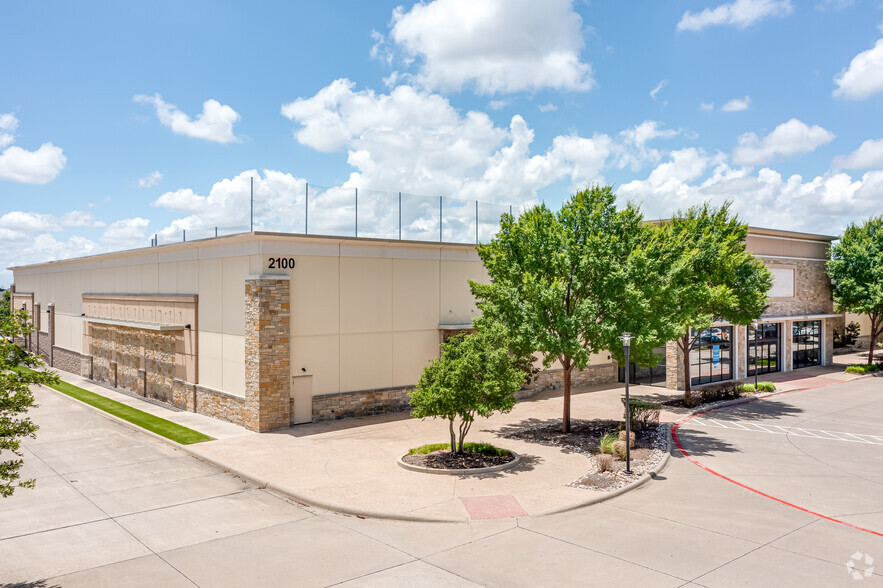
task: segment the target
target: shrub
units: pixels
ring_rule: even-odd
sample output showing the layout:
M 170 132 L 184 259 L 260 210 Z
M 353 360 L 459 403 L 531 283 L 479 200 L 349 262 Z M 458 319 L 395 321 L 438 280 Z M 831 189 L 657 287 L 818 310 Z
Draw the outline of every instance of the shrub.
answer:
M 862 364 L 860 365 L 853 365 L 846 368 L 846 373 L 857 374 L 864 374 L 876 372 L 881 368 L 876 364 Z
M 772 392 L 776 390 L 775 384 L 771 382 L 759 382 L 757 385 L 757 391 L 762 392 Z
M 707 386 L 701 389 L 699 395 L 701 404 L 734 399 L 741 397 L 738 385 L 732 382 L 725 383 L 712 386 Z
M 741 394 L 748 394 L 755 393 L 756 391 L 754 384 L 750 383 L 745 383 L 737 385 L 736 390 Z
M 627 450 L 627 446 L 625 441 L 620 441 L 616 440 L 612 445 L 613 454 L 617 456 L 619 459 L 624 460 L 626 459 Z
M 855 322 L 850 322 L 845 328 L 844 334 L 842 338 L 843 344 L 847 346 L 854 345 L 857 339 L 860 334 L 861 329 L 859 323 Z
M 599 472 L 604 472 L 612 470 L 614 459 L 613 455 L 606 454 L 602 454 L 595 457 L 597 462 Z
M 652 425 L 658 425 L 661 406 L 662 405 L 635 398 L 629 398 L 631 426 L 631 431 L 640 431 Z M 622 402 L 625 407 L 625 400 L 623 397 Z
M 630 448 L 634 448 L 635 445 L 636 435 L 634 431 L 630 431 L 629 444 Z M 626 431 L 622 430 L 619 432 L 618 441 L 626 441 Z
M 465 452 L 491 456 L 510 456 L 511 452 L 507 450 L 499 448 L 487 443 L 482 443 L 464 442 L 462 451 Z M 428 454 L 433 452 L 450 448 L 450 443 L 435 443 L 413 448 L 408 451 L 408 455 L 421 454 Z
M 618 434 L 611 432 L 604 435 L 600 440 L 599 449 L 602 454 L 613 454 L 612 444 L 618 440 Z

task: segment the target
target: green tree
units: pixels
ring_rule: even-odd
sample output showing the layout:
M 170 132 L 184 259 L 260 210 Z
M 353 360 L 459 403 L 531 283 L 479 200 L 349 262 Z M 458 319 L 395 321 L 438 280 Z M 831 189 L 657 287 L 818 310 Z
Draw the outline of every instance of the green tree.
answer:
M 664 307 L 678 327 L 677 344 L 683 356 L 685 402 L 691 402 L 690 362 L 689 355 L 702 331 L 710 327 L 718 320 L 738 325 L 748 325 L 761 316 L 767 305 L 767 293 L 772 284 L 771 272 L 751 253 L 746 250 L 745 244 L 748 228 L 730 209 L 731 204 L 727 202 L 717 209 L 707 204 L 680 211 L 671 219 L 660 225 L 661 238 L 669 250 L 677 254 L 679 261 L 671 273 L 670 303 Z
M 840 240 L 831 248 L 831 258 L 826 266 L 831 279 L 835 304 L 838 310 L 867 315 L 870 320 L 870 343 L 867 363 L 873 363 L 876 343 L 883 333 L 883 217 L 878 216 L 869 218 L 863 225 L 849 224 Z
M 558 360 L 563 372 L 564 399 L 562 431 L 570 432 L 571 379 L 574 368 L 581 370 L 587 366 L 591 355 L 605 349 L 622 361 L 621 333 L 627 331 L 633 334 L 631 357 L 635 363 L 646 365 L 656 363 L 652 348 L 675 336 L 673 325 L 658 308 L 667 301 L 668 273 L 672 264 L 655 228 L 644 223 L 640 211 L 632 205 L 617 211 L 612 187 L 593 186 L 572 196 L 557 213 L 541 205 L 526 211 L 516 219 L 507 213 L 502 216 L 500 230 L 492 241 L 476 247 L 491 279 L 489 284 L 469 283 L 483 316 L 504 325 L 515 349 L 522 355 L 535 351 L 541 353 L 546 369 Z
M 54 374 L 24 369 L 22 367 L 36 368 L 44 364 L 41 360 L 28 352 L 14 340 L 28 336 L 31 330 L 28 320 L 29 316 L 25 310 L 18 310 L 0 322 L 0 497 L 7 497 L 13 494 L 16 487 L 34 488 L 35 480 L 20 481 L 19 471 L 23 463 L 20 447 L 21 439 L 28 437 L 34 438 L 38 427 L 26 415 L 29 408 L 35 406 L 34 396 L 30 389 L 30 385 L 54 383 L 58 381 L 58 377 Z
M 509 412 L 516 403 L 514 393 L 519 390 L 525 379 L 525 372 L 518 367 L 518 358 L 508 351 L 508 345 L 502 327 L 484 324 L 476 333 L 462 333 L 443 343 L 441 356 L 433 361 L 425 368 L 415 389 L 411 395 L 412 416 L 420 418 L 439 417 L 449 420 L 451 452 L 462 452 L 464 439 L 469 431 L 476 416 L 487 418 L 497 411 Z M 455 422 L 459 417 L 460 421 L 455 433 Z
M 8 289 L 3 291 L 2 301 L 0 301 L 0 322 L 8 319 L 11 314 L 11 293 Z

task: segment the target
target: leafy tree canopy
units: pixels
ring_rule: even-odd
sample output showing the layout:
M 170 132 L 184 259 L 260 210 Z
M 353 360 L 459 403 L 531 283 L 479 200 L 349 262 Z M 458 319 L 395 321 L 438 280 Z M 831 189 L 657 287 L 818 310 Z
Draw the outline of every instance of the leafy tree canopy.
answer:
M 55 383 L 59 380 L 56 375 L 43 372 L 18 369 L 22 366 L 34 368 L 44 364 L 41 360 L 28 352 L 14 340 L 28 336 L 31 330 L 28 320 L 28 313 L 20 309 L 0 321 L 0 497 L 7 497 L 13 494 L 16 487 L 24 487 L 33 488 L 35 480 L 20 481 L 19 471 L 23 463 L 20 447 L 21 439 L 28 437 L 33 438 L 38 428 L 26 415 L 28 409 L 35 406 L 33 394 L 30 389 L 31 384 Z
M 838 310 L 867 315 L 871 321 L 870 344 L 868 363 L 873 363 L 876 343 L 883 335 L 883 216 L 869 218 L 863 225 L 849 224 L 839 242 L 832 246 L 831 257 L 827 265 L 828 274 L 831 279 L 835 304 Z
M 740 325 L 747 325 L 759 318 L 767 307 L 767 293 L 772 284 L 771 272 L 745 246 L 748 228 L 730 209 L 731 203 L 727 202 L 715 209 L 707 204 L 680 211 L 671 219 L 660 224 L 661 240 L 665 243 L 664 248 L 675 253 L 680 260 L 671 273 L 670 303 L 665 308 L 677 326 L 678 335 L 677 342 L 683 354 L 686 398 L 690 397 L 689 353 L 700 333 L 718 320 Z
M 542 205 L 527 210 L 517 218 L 503 214 L 500 231 L 491 242 L 476 247 L 491 279 L 489 284 L 469 282 L 483 316 L 504 325 L 515 347 L 522 355 L 535 351 L 542 354 L 545 368 L 558 361 L 564 372 L 564 403 L 563 430 L 569 432 L 571 371 L 586 368 L 592 354 L 607 350 L 618 358 L 622 357 L 621 333 L 627 331 L 635 335 L 630 352 L 634 362 L 644 364 L 655 363 L 652 348 L 675 336 L 674 324 L 658 308 L 666 302 L 672 259 L 663 248 L 654 228 L 644 223 L 640 210 L 630 205 L 619 211 L 615 205 L 615 195 L 611 187 L 594 186 L 574 194 L 557 213 Z
M 509 352 L 509 344 L 501 326 L 484 321 L 476 333 L 462 333 L 443 343 L 441 356 L 433 361 L 425 368 L 415 389 L 411 395 L 412 416 L 420 418 L 439 417 L 449 420 L 451 452 L 462 452 L 464 440 L 476 416 L 487 418 L 497 411 L 510 412 L 516 401 L 514 394 L 520 389 L 526 374 L 518 365 L 518 358 Z M 455 422 L 459 419 L 458 430 L 455 434 Z

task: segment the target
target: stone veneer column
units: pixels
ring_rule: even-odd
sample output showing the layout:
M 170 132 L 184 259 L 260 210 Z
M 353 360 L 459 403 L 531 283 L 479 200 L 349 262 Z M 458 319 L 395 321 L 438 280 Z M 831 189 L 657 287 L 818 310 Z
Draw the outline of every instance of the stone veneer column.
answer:
M 250 430 L 261 432 L 290 426 L 290 277 L 282 275 L 247 276 L 245 283 L 245 405 L 243 425 Z
M 678 390 L 684 388 L 684 378 L 683 355 L 676 341 L 670 341 L 666 343 L 666 388 L 670 390 Z

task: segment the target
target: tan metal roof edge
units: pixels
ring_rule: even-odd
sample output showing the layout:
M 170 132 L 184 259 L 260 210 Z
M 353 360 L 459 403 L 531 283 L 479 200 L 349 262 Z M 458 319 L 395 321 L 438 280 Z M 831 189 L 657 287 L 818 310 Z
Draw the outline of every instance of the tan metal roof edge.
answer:
M 260 238 L 307 240 L 319 240 L 340 243 L 353 242 L 366 245 L 387 245 L 419 247 L 428 248 L 475 248 L 475 244 L 463 243 L 389 239 L 368 237 L 359 237 L 320 235 L 306 235 L 294 233 L 283 233 L 256 231 L 198 239 L 190 241 L 162 244 L 155 247 L 150 246 L 132 249 L 108 252 L 91 255 L 24 265 L 6 267 L 11 271 L 23 269 L 29 269 L 54 265 L 80 262 L 102 258 L 108 259 L 135 253 L 143 253 L 160 249 L 178 249 L 204 245 L 221 240 L 243 241 Z

